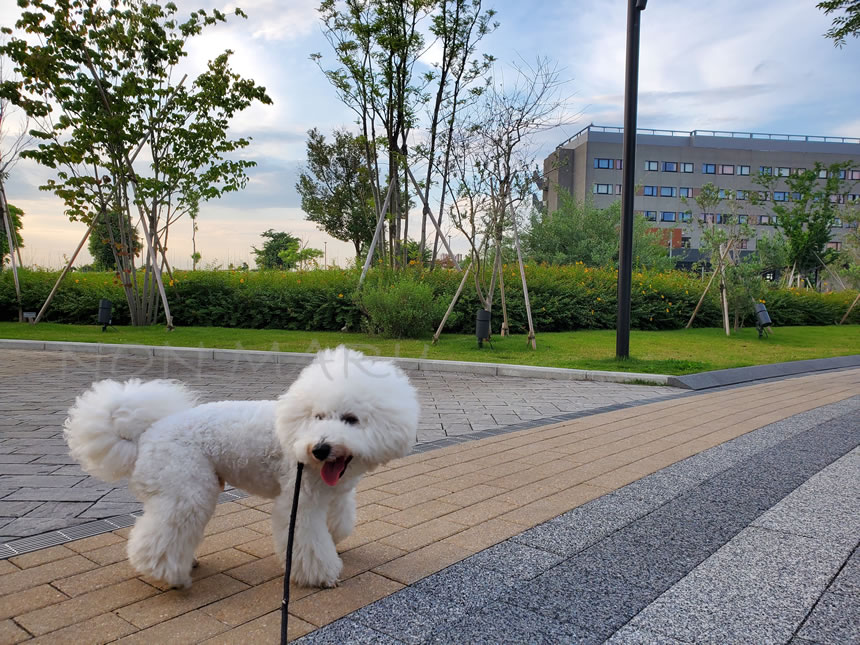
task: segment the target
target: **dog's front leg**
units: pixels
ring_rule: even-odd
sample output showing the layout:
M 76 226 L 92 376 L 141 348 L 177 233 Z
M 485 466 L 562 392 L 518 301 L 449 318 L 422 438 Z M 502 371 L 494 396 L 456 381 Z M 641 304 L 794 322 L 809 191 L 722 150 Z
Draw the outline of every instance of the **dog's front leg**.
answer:
M 300 499 L 296 523 L 294 540 L 291 579 L 296 585 L 311 587 L 336 587 L 342 567 L 342 563 L 327 526 L 328 500 L 317 500 L 309 491 L 303 490 L 303 495 Z M 275 501 L 272 513 L 274 541 L 276 552 L 282 564 L 285 563 L 292 498 L 292 489 L 283 492 Z

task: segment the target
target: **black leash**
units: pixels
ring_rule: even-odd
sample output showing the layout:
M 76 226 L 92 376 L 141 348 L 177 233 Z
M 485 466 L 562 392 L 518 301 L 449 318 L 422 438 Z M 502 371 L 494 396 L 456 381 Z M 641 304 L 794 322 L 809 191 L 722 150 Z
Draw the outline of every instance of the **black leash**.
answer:
M 281 608 L 281 637 L 280 641 L 281 645 L 287 645 L 287 639 L 288 611 L 290 580 L 294 534 L 303 466 L 303 463 L 298 461 L 292 508 L 289 524 L 288 540 L 286 554 L 286 561 L 282 603 Z

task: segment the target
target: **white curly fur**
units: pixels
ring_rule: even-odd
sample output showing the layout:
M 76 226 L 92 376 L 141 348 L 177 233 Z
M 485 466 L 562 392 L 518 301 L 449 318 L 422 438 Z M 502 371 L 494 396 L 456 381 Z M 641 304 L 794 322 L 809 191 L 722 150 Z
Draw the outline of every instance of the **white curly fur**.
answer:
M 144 512 L 129 535 L 128 550 L 130 562 L 139 572 L 178 587 L 189 587 L 195 551 L 217 503 L 221 479 L 252 494 L 276 500 L 272 514 L 275 551 L 284 559 L 297 460 L 305 463 L 294 547 L 292 581 L 305 586 L 335 586 L 342 566 L 334 545 L 352 532 L 355 518 L 355 487 L 363 473 L 407 453 L 416 436 L 419 408 L 415 391 L 401 370 L 388 362 L 373 360 L 343 347 L 321 352 L 278 401 L 225 401 L 194 406 L 197 398 L 178 381 L 101 381 L 77 398 L 63 427 L 70 452 L 87 472 L 111 482 L 128 476 L 130 490 L 144 503 Z M 323 470 L 331 471 L 338 464 L 347 464 L 345 473 L 332 485 L 323 480 Z M 323 445 L 330 447 L 330 454 L 321 461 L 312 452 Z

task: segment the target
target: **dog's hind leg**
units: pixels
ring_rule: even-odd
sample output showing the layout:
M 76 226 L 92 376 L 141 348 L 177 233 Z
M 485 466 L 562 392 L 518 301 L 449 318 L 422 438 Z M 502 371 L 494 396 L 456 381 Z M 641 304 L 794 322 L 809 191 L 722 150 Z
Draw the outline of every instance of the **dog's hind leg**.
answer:
M 144 514 L 136 522 L 129 536 L 128 553 L 131 564 L 138 571 L 175 587 L 187 588 L 191 586 L 191 573 L 196 549 L 202 539 L 205 527 L 215 508 L 219 490 L 214 472 L 210 482 L 206 477 L 199 478 L 191 485 L 184 488 L 161 493 L 144 500 Z
M 336 495 L 332 500 L 327 515 L 327 526 L 335 545 L 351 534 L 355 525 L 356 508 L 355 495 L 355 489 L 352 489 L 342 495 Z

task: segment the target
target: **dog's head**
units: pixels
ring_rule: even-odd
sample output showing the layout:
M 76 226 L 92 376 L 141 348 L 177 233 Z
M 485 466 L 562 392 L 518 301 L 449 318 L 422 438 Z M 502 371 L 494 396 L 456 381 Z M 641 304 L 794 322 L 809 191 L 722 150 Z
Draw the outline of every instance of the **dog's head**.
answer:
M 358 352 L 339 345 L 337 349 L 320 351 L 313 363 L 306 367 L 285 394 L 279 398 L 277 413 L 277 433 L 282 446 L 299 461 L 320 471 L 320 475 L 326 484 L 334 487 L 346 474 L 359 475 L 389 461 L 406 455 L 416 438 L 419 410 L 416 392 L 403 372 L 391 362 L 371 359 Z

